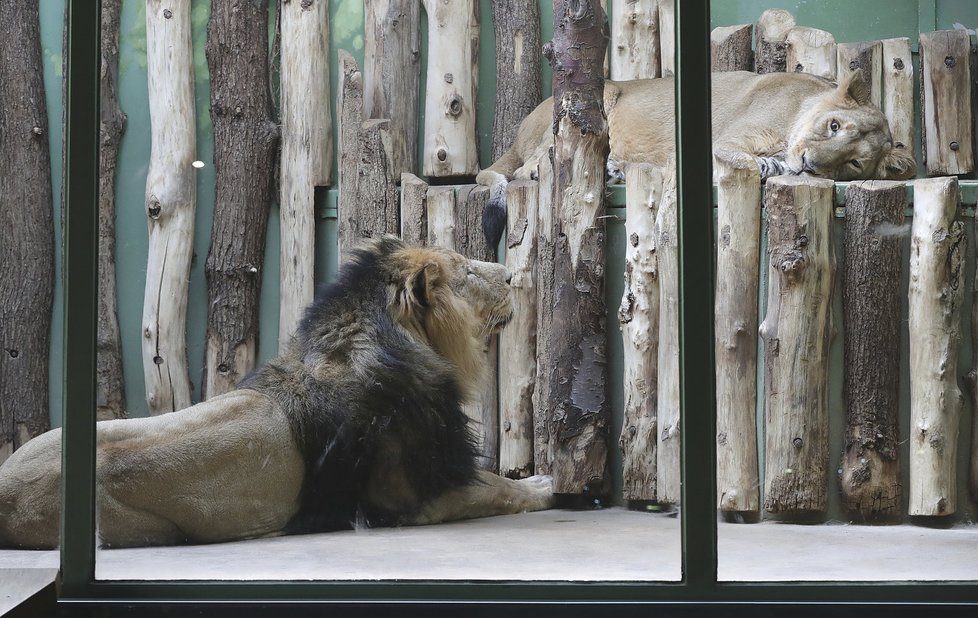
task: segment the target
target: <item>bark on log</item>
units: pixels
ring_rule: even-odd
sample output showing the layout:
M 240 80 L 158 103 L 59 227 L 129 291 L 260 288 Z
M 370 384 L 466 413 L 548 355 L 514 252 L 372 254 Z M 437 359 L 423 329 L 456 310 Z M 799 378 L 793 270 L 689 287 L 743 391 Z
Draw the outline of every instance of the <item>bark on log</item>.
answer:
M 190 0 L 180 0 L 164 3 L 160 0 L 147 0 L 147 64 L 152 146 L 146 185 L 146 208 L 149 237 L 148 261 L 142 323 L 143 327 L 142 350 L 146 399 L 150 413 L 154 415 L 186 408 L 192 404 L 185 338 L 188 285 L 192 257 L 196 200 L 195 153 L 195 100 L 194 95 L 191 8 Z
M 51 166 L 43 74 L 43 59 L 40 41 L 38 3 L 29 1 L 0 3 L 0 166 L 0 295 L 0 460 L 0 464 L 18 447 L 49 428 L 48 372 L 51 318 L 54 286 L 54 234 L 52 209 Z
M 920 34 L 922 131 L 922 147 L 927 175 L 932 176 L 966 174 L 975 170 L 972 123 L 970 69 L 970 39 L 966 30 L 947 30 Z
M 755 73 L 785 72 L 787 65 L 787 44 L 786 39 L 790 30 L 795 27 L 795 20 L 791 13 L 782 9 L 770 9 L 763 12 L 759 18 L 756 27 Z
M 496 160 L 514 143 L 519 123 L 541 102 L 540 9 L 537 0 L 492 0 L 492 12 L 495 35 L 496 65 L 495 106 L 492 140 L 492 159 Z
M 280 195 L 280 283 L 279 344 L 280 352 L 288 344 L 314 295 L 314 250 L 315 236 L 314 187 L 329 185 L 333 159 L 329 85 L 329 28 L 327 0 L 304 0 L 300 2 L 283 2 L 279 4 L 281 27 L 280 125 L 281 130 Z
M 761 188 L 759 170 L 751 158 L 718 151 L 715 160 L 718 179 L 718 231 L 715 330 L 717 409 L 717 494 L 719 508 L 725 512 L 757 513 L 760 507 L 756 425 L 758 308 L 757 303 L 760 257 Z
M 365 119 L 389 118 L 396 148 L 392 155 L 394 179 L 399 180 L 402 173 L 416 172 L 416 145 L 418 133 L 420 62 L 420 3 L 415 0 L 372 0 L 364 2 L 364 37 L 365 41 L 363 78 L 364 98 Z
M 660 55 L 660 76 L 665 77 L 674 75 L 675 65 L 675 0 L 658 0 L 659 33 Z
M 736 71 L 753 71 L 754 64 L 752 43 L 753 29 L 753 24 L 743 24 L 741 25 L 727 26 L 714 28 L 711 33 L 711 70 L 715 72 Z
M 610 74 L 612 80 L 626 80 L 660 77 L 659 13 L 657 0 L 620 0 L 612 4 L 612 26 Z
M 966 377 L 972 399 L 972 429 L 969 472 L 969 483 L 970 497 L 973 502 L 978 502 L 978 269 L 976 269 L 972 300 L 972 368 Z M 978 232 L 978 218 L 975 218 L 975 232 Z M 978 233 L 973 237 L 978 239 Z
M 549 414 L 545 409 L 546 403 L 555 397 L 552 367 L 545 366 L 542 361 L 547 358 L 547 350 L 552 347 L 560 334 L 554 331 L 555 324 L 553 312 L 554 300 L 554 246 L 556 229 L 554 225 L 553 206 L 554 189 L 553 148 L 539 161 L 537 177 L 539 184 L 538 204 L 536 282 L 537 298 L 537 366 L 533 397 L 534 423 L 533 430 L 534 474 L 551 474 L 551 459 L 549 425 Z
M 560 337 L 548 342 L 539 362 L 553 371 L 547 400 L 541 401 L 548 422 L 551 469 L 557 494 L 605 495 L 610 488 L 607 482 L 607 459 L 608 403 L 607 399 L 604 282 L 605 249 L 604 212 L 604 180 L 607 151 L 607 124 L 603 110 L 603 66 L 608 38 L 607 21 L 603 10 L 594 0 L 582 1 L 567 0 L 554 7 L 554 39 L 544 49 L 553 67 L 555 144 L 554 157 L 554 287 L 552 332 Z
M 663 188 L 662 169 L 648 164 L 633 164 L 626 167 L 626 210 L 625 231 L 627 239 L 624 278 L 624 291 L 618 313 L 623 343 L 623 369 L 624 401 L 623 424 L 619 442 L 623 458 L 623 500 L 655 501 L 657 496 L 656 479 L 658 347 L 659 329 L 659 276 L 656 250 L 655 223 Z
M 837 45 L 837 77 L 840 82 L 857 69 L 862 69 L 863 75 L 866 82 L 870 87 L 871 102 L 875 107 L 882 108 L 882 90 L 883 50 L 881 40 L 856 43 L 843 43 Z
M 787 48 L 786 53 L 786 68 L 788 72 L 808 73 L 831 80 L 835 80 L 837 75 L 837 51 L 834 36 L 830 33 L 820 29 L 805 27 L 795 27 L 790 30 L 786 39 Z
M 211 114 L 214 132 L 214 159 L 216 178 L 216 191 L 211 241 L 205 268 L 208 285 L 208 321 L 202 398 L 206 399 L 232 390 L 255 366 L 259 324 L 259 302 L 268 215 L 272 196 L 272 186 L 278 131 L 273 119 L 269 92 L 267 2 L 226 0 L 213 3 L 208 28 L 206 51 L 211 83 Z
M 882 110 L 887 118 L 893 140 L 894 148 L 908 149 L 911 155 L 915 156 L 914 124 L 915 122 L 914 107 L 913 64 L 909 37 L 883 40 L 882 101 Z
M 792 176 L 780 176 L 768 180 L 765 199 L 768 222 L 768 253 L 770 261 L 769 303 L 760 334 L 765 342 L 765 409 L 766 415 L 765 510 L 772 513 L 798 514 L 817 513 L 826 511 L 828 463 L 828 403 L 827 398 L 829 325 L 834 268 L 830 238 L 833 210 L 834 183 L 830 180 Z
M 933 178 L 914 181 L 914 213 L 911 236 L 908 324 L 910 341 L 910 387 L 911 399 L 909 512 L 910 516 L 947 516 L 957 510 L 956 460 L 959 420 L 963 405 L 963 396 L 957 385 L 958 351 L 961 337 L 960 326 L 964 287 L 966 240 L 958 212 L 960 196 L 956 177 Z
M 843 321 L 845 325 L 844 399 L 847 419 L 840 483 L 843 506 L 848 513 L 865 519 L 890 518 L 899 515 L 902 508 L 902 487 L 899 477 L 899 362 L 901 321 L 900 300 L 900 281 L 902 234 L 907 190 L 903 182 L 869 181 L 849 184 L 846 194 L 845 267 L 843 286 Z
M 115 256 L 115 181 L 119 147 L 126 128 L 127 116 L 120 108 L 118 97 L 119 40 L 121 0 L 102 0 L 101 27 L 101 43 L 102 69 L 100 76 L 100 157 L 99 180 L 99 247 L 98 270 L 99 274 L 97 356 L 96 410 L 98 420 L 127 417 L 120 336 L 117 313 Z
M 537 181 L 517 180 L 509 184 L 507 191 L 507 210 L 508 224 L 506 265 L 512 276 L 511 285 L 513 290 L 514 318 L 499 336 L 499 468 L 500 474 L 512 478 L 524 478 L 534 473 L 533 460 L 533 398 L 536 375 L 537 301 L 536 276 L 537 232 L 539 185 Z
M 655 224 L 656 249 L 659 273 L 659 322 L 657 400 L 657 444 L 656 448 L 657 502 L 665 504 L 679 504 L 681 497 L 681 443 L 680 410 L 680 334 L 678 218 L 675 178 L 675 168 L 670 165 L 666 170 L 663 182 L 663 189 Z
M 476 174 L 479 169 L 476 123 L 476 107 L 478 73 L 479 28 L 478 3 L 473 0 L 456 0 L 450 4 L 439 0 L 423 0 L 428 19 L 428 60 L 425 113 L 425 135 L 423 165 L 423 174 L 430 177 L 444 177 Z
M 408 243 L 420 246 L 426 244 L 428 235 L 426 198 L 429 189 L 428 184 L 413 174 L 403 173 L 401 179 L 400 219 L 401 225 L 400 236 Z

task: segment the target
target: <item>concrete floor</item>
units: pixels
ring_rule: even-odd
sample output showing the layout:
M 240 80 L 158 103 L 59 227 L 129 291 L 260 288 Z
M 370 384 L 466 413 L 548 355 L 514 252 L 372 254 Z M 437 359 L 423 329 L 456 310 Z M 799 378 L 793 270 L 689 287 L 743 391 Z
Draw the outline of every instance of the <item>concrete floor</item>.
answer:
M 665 581 L 680 578 L 680 529 L 677 517 L 612 508 L 596 511 L 555 510 L 414 528 L 382 529 L 260 539 L 232 543 L 179 547 L 103 550 L 97 554 L 98 579 L 213 579 L 222 580 L 299 579 L 349 580 L 364 579 Z M 943 529 L 908 526 L 801 525 L 766 522 L 758 524 L 719 524 L 719 578 L 726 581 L 927 580 L 978 580 L 978 526 L 966 525 Z M 58 566 L 58 552 L 0 551 L 0 568 L 42 568 Z

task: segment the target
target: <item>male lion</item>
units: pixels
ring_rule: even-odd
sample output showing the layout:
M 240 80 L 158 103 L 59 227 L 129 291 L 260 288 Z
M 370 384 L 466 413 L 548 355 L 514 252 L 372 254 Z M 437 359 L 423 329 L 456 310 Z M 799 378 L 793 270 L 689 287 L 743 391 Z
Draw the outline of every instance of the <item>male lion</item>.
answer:
M 286 352 L 245 379 L 239 389 L 181 411 L 150 418 L 105 421 L 98 424 L 96 476 L 99 536 L 104 547 L 227 541 L 272 534 L 349 528 L 353 525 L 411 525 L 544 509 L 552 504 L 552 478 L 541 476 L 515 481 L 476 469 L 476 447 L 460 403 L 478 389 L 484 370 L 483 337 L 502 328 L 512 316 L 508 271 L 500 265 L 470 260 L 444 248 L 413 248 L 390 236 L 359 248 L 342 268 L 336 282 L 320 289 Z M 49 549 L 58 543 L 61 430 L 53 430 L 28 442 L 0 467 L 0 546 Z
M 712 128 L 714 153 L 721 149 L 755 156 L 763 179 L 778 174 L 807 174 L 839 180 L 868 179 L 906 179 L 915 176 L 916 164 L 905 144 L 893 144 L 886 117 L 870 101 L 870 92 L 860 69 L 838 84 L 803 73 L 776 73 L 724 72 L 712 74 Z M 605 82 L 604 103 L 609 125 L 610 149 L 608 165 L 610 177 L 620 180 L 624 164 L 645 162 L 663 166 L 675 154 L 674 82 L 673 78 Z M 547 156 L 552 143 L 553 98 L 542 103 L 522 121 L 515 142 L 493 165 L 477 174 L 476 182 L 491 187 L 490 199 L 482 215 L 485 235 L 493 245 L 498 242 L 505 224 L 505 191 L 507 179 L 533 177 L 540 160 Z

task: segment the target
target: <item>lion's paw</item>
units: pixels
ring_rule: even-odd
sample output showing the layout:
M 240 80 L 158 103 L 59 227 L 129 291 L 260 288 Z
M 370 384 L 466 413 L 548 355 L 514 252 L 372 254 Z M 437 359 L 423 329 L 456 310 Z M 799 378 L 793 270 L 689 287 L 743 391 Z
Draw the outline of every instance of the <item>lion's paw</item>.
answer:
M 548 475 L 535 475 L 518 481 L 523 488 L 528 494 L 524 510 L 530 511 L 537 510 L 542 510 L 553 507 L 554 499 L 553 493 L 554 487 L 554 481 L 552 476 Z

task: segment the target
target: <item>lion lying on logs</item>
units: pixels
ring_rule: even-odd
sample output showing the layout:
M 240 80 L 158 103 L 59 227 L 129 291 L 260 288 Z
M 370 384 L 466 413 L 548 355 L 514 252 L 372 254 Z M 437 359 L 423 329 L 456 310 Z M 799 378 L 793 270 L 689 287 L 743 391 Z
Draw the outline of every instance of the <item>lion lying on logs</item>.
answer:
M 781 174 L 808 174 L 838 180 L 869 179 L 906 179 L 915 176 L 916 164 L 905 145 L 893 144 L 887 120 L 881 111 L 870 103 L 870 92 L 860 69 L 838 84 L 808 74 L 731 72 L 715 73 L 712 77 L 712 128 L 714 153 L 721 149 L 755 156 L 763 178 Z M 621 180 L 623 166 L 632 163 L 650 163 L 662 166 L 675 154 L 674 79 L 664 78 L 605 83 L 604 104 L 609 126 L 610 148 L 608 167 L 611 178 Z M 505 190 L 508 179 L 533 177 L 541 159 L 547 156 L 553 141 L 553 98 L 542 103 L 522 121 L 515 142 L 493 165 L 479 173 L 475 181 L 491 188 L 490 199 L 483 213 L 484 232 L 494 247 L 505 228 Z
M 251 374 L 237 390 L 177 412 L 154 417 L 99 422 L 97 434 L 96 476 L 99 541 L 111 547 L 226 541 L 268 535 L 329 530 L 361 525 L 412 525 L 544 509 L 552 504 L 552 478 L 539 476 L 516 482 L 478 469 L 475 441 L 459 404 L 478 389 L 484 373 L 483 337 L 502 328 L 512 316 L 508 271 L 501 265 L 470 260 L 446 249 L 410 247 L 398 239 L 386 236 L 357 251 L 341 270 L 336 282 L 319 290 L 287 352 Z M 0 467 L 0 547 L 49 548 L 58 545 L 61 433 L 55 429 L 28 442 Z

